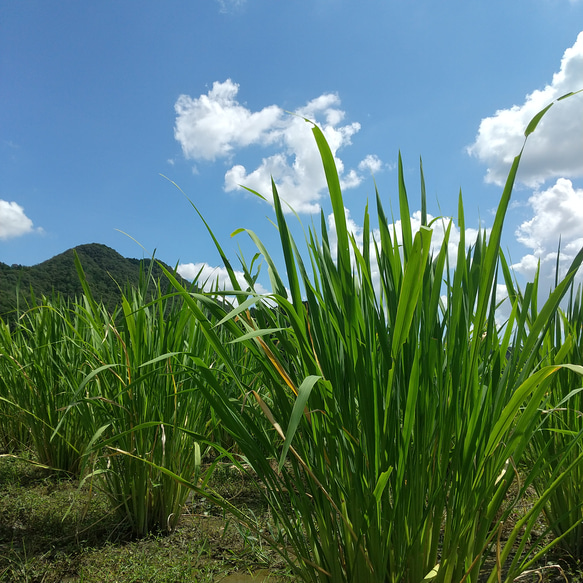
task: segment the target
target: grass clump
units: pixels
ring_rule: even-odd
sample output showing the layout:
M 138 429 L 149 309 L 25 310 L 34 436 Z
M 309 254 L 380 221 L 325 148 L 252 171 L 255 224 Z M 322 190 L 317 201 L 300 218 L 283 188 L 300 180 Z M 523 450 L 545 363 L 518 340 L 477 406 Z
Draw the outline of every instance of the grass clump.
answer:
M 280 275 L 266 248 L 251 231 L 247 231 L 268 264 L 273 292 L 268 301 L 252 291 L 253 276 L 242 263 L 252 290 L 242 291 L 227 261 L 238 305 L 213 326 L 196 302 L 202 299 L 189 294 L 168 274 L 203 329 L 241 395 L 237 402 L 224 389 L 225 376 L 200 362 L 207 381 L 204 392 L 235 441 L 242 457 L 232 456 L 234 464 L 243 459 L 257 475 L 278 528 L 265 537 L 282 553 L 299 579 L 312 582 L 418 583 L 429 580 L 442 583 L 512 580 L 537 560 L 543 551 L 529 544 L 529 536 L 551 494 L 565 481 L 579 460 L 562 460 L 555 468 L 554 482 L 546 482 L 538 500 L 502 539 L 500 534 L 530 486 L 544 471 L 550 460 L 540 459 L 519 483 L 517 469 L 532 438 L 538 432 L 558 365 L 543 366 L 537 357 L 550 322 L 583 259 L 582 251 L 542 308 L 526 317 L 529 303 L 513 299 L 511 317 L 504 331 L 496 323 L 496 290 L 503 225 L 520 159 L 515 158 L 489 235 L 481 231 L 474 245 L 466 245 L 463 202 L 460 195 L 458 218 L 461 235 L 456 258 L 450 264 L 449 239 L 452 224 L 446 225 L 443 243 L 434 250 L 422 183 L 422 226 L 416 234 L 412 230 L 407 192 L 399 162 L 400 228 L 388 221 L 377 194 L 378 234 L 374 237 L 366 208 L 361 247 L 348 228 L 339 180 L 332 154 L 320 129 L 314 126 L 333 209 L 334 242 L 322 213 L 319 233 L 312 227 L 306 236 L 307 256 L 301 253 L 289 230 L 275 184 L 272 191 L 285 269 Z M 261 380 L 249 387 L 218 334 L 221 326 L 252 354 Z M 239 509 L 229 508 L 244 524 L 249 519 Z M 528 126 L 525 136 L 533 132 L 543 113 Z M 507 359 L 509 346 L 514 346 L 514 357 Z M 570 366 L 572 373 L 581 374 L 581 367 Z

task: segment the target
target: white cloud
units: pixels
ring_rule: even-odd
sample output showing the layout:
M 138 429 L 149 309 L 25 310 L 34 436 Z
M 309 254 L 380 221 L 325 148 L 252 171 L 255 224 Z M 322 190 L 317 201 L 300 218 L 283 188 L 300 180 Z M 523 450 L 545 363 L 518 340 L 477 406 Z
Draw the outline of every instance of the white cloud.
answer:
M 381 170 L 383 165 L 381 160 L 375 155 L 368 155 L 359 163 L 358 167 L 360 171 L 368 170 L 371 174 L 375 174 Z
M 225 191 L 241 191 L 241 184 L 271 199 L 271 177 L 275 181 L 280 195 L 297 213 L 315 213 L 320 209 L 319 201 L 326 184 L 324 173 L 315 141 L 306 118 L 319 124 L 334 156 L 343 189 L 357 187 L 363 180 L 362 172 L 381 171 L 383 162 L 376 156 L 369 155 L 354 169 L 346 171 L 338 152 L 342 148 L 350 145 L 352 136 L 360 130 L 360 124 L 355 122 L 342 125 L 346 114 L 340 108 L 340 98 L 334 94 L 324 94 L 310 101 L 292 116 L 274 104 L 254 113 L 236 100 L 240 86 L 229 79 L 223 83 L 216 82 L 208 93 L 197 98 L 181 95 L 176 103 L 175 137 L 180 143 L 186 159 L 214 161 L 222 157 L 233 163 L 237 152 L 248 146 L 257 145 L 271 149 L 257 167 L 249 170 L 241 164 L 235 164 L 225 173 Z
M 14 202 L 9 202 L 4 200 L 0 200 L 0 240 L 6 240 L 24 235 L 33 232 L 33 221 L 25 215 L 23 207 Z
M 561 178 L 548 190 L 541 192 L 536 192 L 530 197 L 528 202 L 535 214 L 533 218 L 523 223 L 518 229 L 516 234 L 518 241 L 534 249 L 538 252 L 548 246 L 549 242 L 556 244 L 560 236 L 568 240 L 583 237 L 583 190 L 574 188 L 571 181 Z
M 533 212 L 532 218 L 523 222 L 515 233 L 518 241 L 531 249 L 531 253 L 524 256 L 512 267 L 531 281 L 540 261 L 541 279 L 551 284 L 554 280 L 558 245 L 561 240 L 561 277 L 565 273 L 574 257 L 583 246 L 583 189 L 575 188 L 570 180 L 562 178 L 545 191 L 535 192 L 527 201 Z
M 179 275 L 188 280 L 192 281 L 197 277 L 197 281 L 205 291 L 213 291 L 217 289 L 221 291 L 233 290 L 227 269 L 224 267 L 216 267 L 212 266 L 207 263 L 185 263 L 178 266 L 177 271 Z M 246 281 L 243 272 L 239 271 L 234 271 L 239 284 L 243 290 L 247 289 L 249 285 Z M 265 294 L 269 292 L 260 284 L 255 284 L 255 289 L 256 293 Z
M 488 165 L 485 181 L 500 185 L 504 183 L 512 161 L 519 152 L 524 142 L 524 132 L 531 119 L 548 104 L 565 94 L 583 87 L 583 32 L 580 32 L 574 45 L 566 50 L 562 59 L 559 72 L 554 74 L 550 84 L 527 95 L 522 105 L 515 105 L 509 109 L 498 110 L 494 115 L 481 121 L 476 140 L 468 149 L 469 154 L 476 157 Z M 553 105 L 530 138 L 525 149 L 517 179 L 529 187 L 536 188 L 549 179 L 560 177 L 583 177 L 583 95 L 580 94 Z
M 181 95 L 175 105 L 176 114 L 175 137 L 180 143 L 186 158 L 197 160 L 213 160 L 230 155 L 235 148 L 258 143 L 268 143 L 275 138 L 274 129 L 281 124 L 282 111 L 277 106 L 269 106 L 254 114 L 234 100 L 240 87 L 229 79 L 225 83 L 214 82 L 211 90 L 206 94 L 194 99 L 186 95 Z

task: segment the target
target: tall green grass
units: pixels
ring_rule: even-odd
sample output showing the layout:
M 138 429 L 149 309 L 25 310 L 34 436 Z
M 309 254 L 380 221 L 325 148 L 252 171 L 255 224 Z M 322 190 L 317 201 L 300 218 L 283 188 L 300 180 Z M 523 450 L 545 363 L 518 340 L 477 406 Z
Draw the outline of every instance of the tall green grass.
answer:
M 0 320 L 0 449 L 4 452 L 13 452 L 26 447 L 30 444 L 28 428 L 24 414 L 12 400 L 13 388 L 20 384 L 20 371 L 14 360 L 16 351 L 10 329 L 8 324 Z
M 89 407 L 94 418 L 92 439 L 85 458 L 92 465 L 86 479 L 99 478 L 113 506 L 138 537 L 153 531 L 171 532 L 178 522 L 189 490 L 166 474 L 143 463 L 143 458 L 187 480 L 197 480 L 201 461 L 200 445 L 192 436 L 212 431 L 212 415 L 200 389 L 200 380 L 189 365 L 193 355 L 212 365 L 212 351 L 197 322 L 179 299 L 163 294 L 159 285 L 151 303 L 146 300 L 150 277 L 146 276 L 143 285 L 136 289 L 129 289 L 122 296 L 121 310 L 116 319 L 105 323 L 95 312 L 89 289 L 84 281 L 95 333 L 92 348 L 97 365 L 81 382 L 69 408 L 72 412 L 80 405 Z
M 518 480 L 518 468 L 528 444 L 538 428 L 557 366 L 542 366 L 536 358 L 549 323 L 583 258 L 580 252 L 567 275 L 531 322 L 516 302 L 504 333 L 496 325 L 496 290 L 502 229 L 521 155 L 514 160 L 490 234 L 480 233 L 475 244 L 466 245 L 464 211 L 460 195 L 457 218 L 461 234 L 454 266 L 447 251 L 452 225 L 448 224 L 440 251 L 431 254 L 432 225 L 427 222 L 424 179 L 421 186 L 422 227 L 414 234 L 400 159 L 397 196 L 401 218 L 400 230 L 387 218 L 377 193 L 378 238 L 374 238 L 368 208 L 363 215 L 363 245 L 361 249 L 347 226 L 340 182 L 332 154 L 319 127 L 312 127 L 327 179 L 334 220 L 335 246 L 322 213 L 319 233 L 312 227 L 306 236 L 307 256 L 301 253 L 290 232 L 275 184 L 272 191 L 285 270 L 280 274 L 267 249 L 251 230 L 247 232 L 268 264 L 272 290 L 268 302 L 252 292 L 241 290 L 227 261 L 238 305 L 214 325 L 199 308 L 204 296 L 191 295 L 168 273 L 200 324 L 242 397 L 234 400 L 213 368 L 197 361 L 206 377 L 205 394 L 235 440 L 241 455 L 232 459 L 255 472 L 278 525 L 269 537 L 302 580 L 317 582 L 476 582 L 486 569 L 490 580 L 511 580 L 538 557 L 534 549 L 527 548 L 528 537 L 547 497 L 568 474 L 568 462 L 557 466 L 556 481 L 541 493 L 541 500 L 512 527 L 507 542 L 499 536 L 544 464 L 536 464 L 525 481 Z M 251 354 L 261 376 L 250 387 L 220 336 L 224 329 Z M 524 133 L 528 138 L 545 112 L 535 117 Z M 509 364 L 505 355 L 511 344 L 515 355 Z M 485 561 L 490 552 L 496 557 L 493 567 Z M 250 522 L 238 509 L 231 509 L 241 520 Z M 249 282 L 254 278 L 242 261 Z
M 69 416 L 67 423 L 63 423 L 63 416 L 83 379 L 95 364 L 86 348 L 86 335 L 90 333 L 84 320 L 82 312 L 76 304 L 55 296 L 51 301 L 43 297 L 37 306 L 32 307 L 22 314 L 12 332 L 4 325 L 0 348 L 0 366 L 2 370 L 2 403 L 4 432 L 10 427 L 13 439 L 22 447 L 32 446 L 36 453 L 38 462 L 52 468 L 78 475 L 83 455 L 91 436 L 92 418 L 88 406 L 78 406 L 75 416 Z
M 579 561 L 583 556 L 583 446 L 579 438 L 583 433 L 583 383 L 579 375 L 569 368 L 565 368 L 556 375 L 549 391 L 549 399 L 543 411 L 541 425 L 529 445 L 529 457 L 532 464 L 542 459 L 547 461 L 543 471 L 535 478 L 534 485 L 539 493 L 555 480 L 562 466 L 568 463 L 573 466 L 569 474 L 548 498 L 544 510 L 550 529 L 558 539 L 563 550 Z M 582 309 L 583 289 L 580 285 L 576 291 L 572 287 L 567 304 L 553 316 L 537 357 L 544 363 L 569 363 L 583 365 L 583 314 Z
M 35 462 L 70 473 L 103 489 L 109 497 L 112 507 L 138 537 L 153 531 L 172 531 L 178 522 L 189 490 L 167 475 L 144 464 L 142 459 L 148 460 L 189 481 L 197 480 L 202 458 L 198 438 L 207 441 L 219 438 L 219 424 L 200 390 L 202 380 L 192 366 L 192 357 L 204 359 L 207 366 L 212 366 L 214 353 L 196 321 L 180 299 L 164 293 L 148 272 L 144 273 L 139 288 L 127 288 L 118 311 L 110 313 L 93 299 L 78 258 L 77 266 L 85 293 L 73 303 L 55 296 L 24 312 L 12 332 L 4 323 L 0 329 L 0 435 L 5 449 L 32 448 Z M 148 302 L 149 289 L 156 284 L 154 299 Z
M 258 272 L 241 257 L 246 284 L 243 289 L 218 240 L 208 228 L 228 271 L 234 291 L 203 294 L 166 273 L 175 291 L 167 293 L 145 273 L 143 285 L 125 292 L 118 312 L 110 314 L 94 301 L 78 261 L 85 294 L 76 302 L 44 301 L 24 314 L 15 330 L 0 326 L 0 437 L 6 447 L 16 442 L 35 448 L 40 463 L 71 472 L 104 488 L 118 514 L 138 536 L 153 530 L 171 531 L 177 524 L 188 492 L 194 488 L 233 513 L 242 523 L 259 530 L 252 518 L 210 490 L 207 475 L 200 474 L 202 451 L 210 446 L 257 481 L 275 519 L 270 531 L 260 534 L 279 550 L 300 580 L 314 582 L 392 583 L 510 581 L 549 549 L 529 537 L 543 511 L 563 543 L 579 554 L 581 493 L 578 487 L 583 455 L 580 444 L 581 294 L 572 292 L 572 281 L 583 260 L 583 250 L 540 308 L 536 280 L 520 292 L 500 251 L 503 226 L 522 152 L 515 158 L 490 232 L 479 232 L 476 242 L 465 241 L 464 205 L 460 194 L 457 216 L 460 238 L 455 256 L 449 252 L 453 223 L 446 223 L 444 239 L 438 249 L 432 246 L 434 224 L 427 220 L 424 177 L 421 168 L 421 228 L 414 233 L 402 164 L 399 158 L 397 198 L 400 226 L 388 219 L 378 192 L 374 220 L 365 207 L 361 247 L 349 230 L 335 160 L 320 128 L 312 127 L 321 158 L 333 211 L 332 229 L 322 213 L 320 227 L 307 229 L 304 252 L 293 238 L 275 183 L 272 190 L 283 265 L 280 269 L 254 232 L 245 229 L 267 264 L 273 292 L 266 297 L 254 292 Z M 500 274 L 507 283 L 511 313 L 505 327 L 498 326 L 496 288 Z M 540 497 L 522 514 L 522 501 L 533 484 Z M 534 131 L 548 107 L 526 127 L 526 138 Z M 147 301 L 149 285 L 157 285 L 153 299 Z M 567 296 L 571 300 L 565 312 L 558 308 Z

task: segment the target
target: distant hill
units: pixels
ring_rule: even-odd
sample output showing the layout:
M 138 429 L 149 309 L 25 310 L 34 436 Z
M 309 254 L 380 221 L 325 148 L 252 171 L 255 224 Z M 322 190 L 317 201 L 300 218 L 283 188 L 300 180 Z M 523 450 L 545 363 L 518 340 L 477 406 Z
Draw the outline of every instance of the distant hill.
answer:
M 122 291 L 129 285 L 138 285 L 140 278 L 140 270 L 149 270 L 151 259 L 126 259 L 114 250 L 102 244 L 93 243 L 78 246 L 39 264 L 34 266 L 8 265 L 0 262 L 0 317 L 6 320 L 11 318 L 17 305 L 17 288 L 19 292 L 19 301 L 21 309 L 30 304 L 30 288 L 37 297 L 44 296 L 51 297 L 54 293 L 70 298 L 79 297 L 83 292 L 75 266 L 73 251 L 77 252 L 94 298 L 104 303 L 112 311 L 119 303 Z M 165 277 L 157 261 L 153 262 L 152 275 L 163 282 Z M 170 271 L 174 269 L 165 265 Z

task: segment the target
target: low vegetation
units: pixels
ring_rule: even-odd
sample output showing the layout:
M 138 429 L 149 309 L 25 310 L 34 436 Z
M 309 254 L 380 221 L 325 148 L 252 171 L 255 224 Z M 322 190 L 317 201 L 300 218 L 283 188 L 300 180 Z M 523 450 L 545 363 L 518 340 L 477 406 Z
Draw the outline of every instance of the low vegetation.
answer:
M 87 484 L 79 489 L 78 481 L 19 459 L 5 456 L 0 458 L 0 583 L 52 583 L 69 582 L 98 583 L 108 582 L 129 583 L 213 583 L 233 574 L 268 573 L 272 583 L 292 581 L 283 563 L 272 550 L 252 533 L 225 517 L 222 511 L 200 497 L 192 496 L 184 506 L 179 525 L 171 534 L 153 532 L 138 538 L 133 535 L 128 525 L 112 512 L 108 496 L 99 490 L 89 488 Z M 221 494 L 254 514 L 258 522 L 268 519 L 267 511 L 253 485 L 229 467 L 221 467 L 216 473 L 213 484 Z

